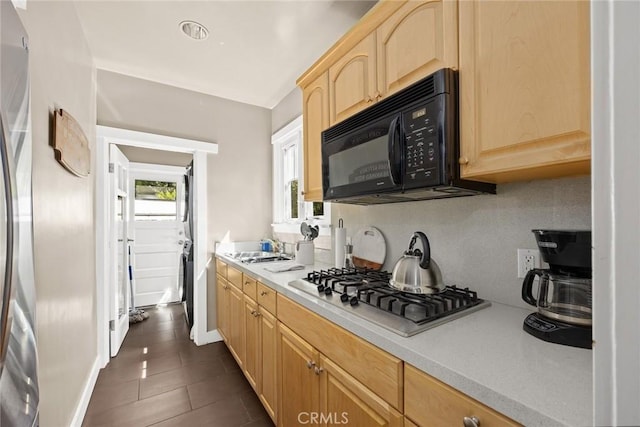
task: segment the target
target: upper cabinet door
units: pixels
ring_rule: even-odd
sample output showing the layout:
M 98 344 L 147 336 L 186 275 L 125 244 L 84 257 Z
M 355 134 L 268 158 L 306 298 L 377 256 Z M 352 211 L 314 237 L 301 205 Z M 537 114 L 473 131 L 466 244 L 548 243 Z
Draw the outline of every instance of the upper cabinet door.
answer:
M 377 28 L 377 87 L 382 96 L 387 96 L 442 68 L 458 68 L 458 37 L 457 2 L 450 0 L 418 0 L 407 2 Z
M 321 137 L 322 131 L 329 127 L 328 74 L 329 73 L 325 72 L 313 82 L 303 89 L 303 146 L 304 168 L 303 196 L 305 201 L 322 201 L 323 197 L 322 178 Z
M 375 41 L 375 32 L 365 38 L 347 53 L 336 61 L 329 69 L 330 111 L 330 125 L 337 123 L 364 109 L 373 103 L 376 98 L 376 73 L 375 54 L 376 50 Z
M 590 37 L 589 1 L 464 1 L 459 3 L 460 57 L 459 89 L 460 95 L 461 171 L 463 178 L 503 182 L 589 173 L 590 155 Z

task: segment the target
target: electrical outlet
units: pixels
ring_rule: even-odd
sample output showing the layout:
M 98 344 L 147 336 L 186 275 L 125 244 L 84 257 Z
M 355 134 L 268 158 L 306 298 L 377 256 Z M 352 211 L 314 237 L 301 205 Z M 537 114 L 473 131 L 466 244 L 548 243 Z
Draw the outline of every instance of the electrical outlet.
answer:
M 528 249 L 517 249 L 518 271 L 518 278 L 524 278 L 527 272 L 535 268 L 540 268 L 540 253 L 538 250 Z

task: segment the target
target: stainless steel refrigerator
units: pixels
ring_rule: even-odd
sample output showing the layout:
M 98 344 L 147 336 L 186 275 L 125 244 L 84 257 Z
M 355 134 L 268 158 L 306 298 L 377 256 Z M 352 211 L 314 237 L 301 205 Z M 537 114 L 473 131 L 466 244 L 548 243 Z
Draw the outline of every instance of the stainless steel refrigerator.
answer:
M 0 157 L 1 161 L 0 180 L 0 241 L 0 363 L 0 427 L 26 427 L 38 425 L 38 409 L 39 395 L 37 365 L 37 351 L 34 328 L 35 324 L 35 287 L 33 261 L 32 205 L 31 177 L 32 153 L 29 99 L 28 36 L 10 0 L 0 0 Z

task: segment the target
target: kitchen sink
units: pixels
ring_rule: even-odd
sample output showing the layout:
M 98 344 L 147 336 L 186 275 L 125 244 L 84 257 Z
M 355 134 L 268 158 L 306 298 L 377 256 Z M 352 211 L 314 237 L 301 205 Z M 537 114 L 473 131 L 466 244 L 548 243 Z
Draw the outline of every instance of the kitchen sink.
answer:
M 279 261 L 292 260 L 293 258 L 286 254 L 274 252 L 258 251 L 242 251 L 244 252 L 239 252 L 228 254 L 227 255 L 241 262 L 246 263 L 251 263 L 268 262 Z

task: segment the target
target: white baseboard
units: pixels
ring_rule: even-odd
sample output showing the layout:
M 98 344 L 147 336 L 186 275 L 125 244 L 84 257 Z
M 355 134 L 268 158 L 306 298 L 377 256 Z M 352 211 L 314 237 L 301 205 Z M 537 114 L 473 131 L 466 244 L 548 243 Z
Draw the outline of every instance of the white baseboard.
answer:
M 93 364 L 88 378 L 77 406 L 72 420 L 69 427 L 81 427 L 96 383 L 100 369 L 99 365 L 99 357 L 96 357 Z
M 203 345 L 215 342 L 222 341 L 223 339 L 217 329 L 216 330 L 208 331 L 203 335 L 203 342 L 196 342 L 197 345 Z

